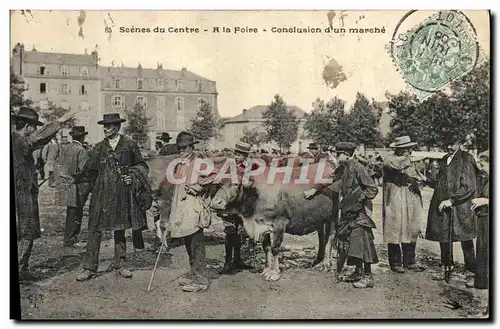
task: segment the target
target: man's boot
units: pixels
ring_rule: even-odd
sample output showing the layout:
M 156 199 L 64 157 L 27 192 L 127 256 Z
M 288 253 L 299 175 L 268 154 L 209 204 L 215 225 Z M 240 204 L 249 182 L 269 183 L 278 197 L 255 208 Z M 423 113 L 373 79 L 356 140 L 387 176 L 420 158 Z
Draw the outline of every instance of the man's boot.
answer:
M 362 265 L 357 265 L 354 272 L 350 275 L 344 278 L 343 281 L 346 282 L 355 282 L 361 280 L 363 277 L 362 269 Z
M 234 275 L 236 272 L 235 267 L 234 267 L 232 262 L 233 258 L 233 243 L 232 234 L 230 234 L 226 233 L 225 240 L 225 262 L 223 267 L 219 273 L 223 275 Z
M 353 286 L 356 288 L 362 288 L 360 289 L 366 288 L 370 288 L 374 286 L 374 282 L 372 273 L 368 274 L 365 273 L 362 278 L 358 281 L 357 282 L 353 282 Z
M 87 270 L 89 269 L 84 269 L 83 272 L 82 272 L 77 276 L 76 280 L 80 282 L 86 281 L 91 279 L 91 278 L 95 277 L 97 273 L 95 271 Z

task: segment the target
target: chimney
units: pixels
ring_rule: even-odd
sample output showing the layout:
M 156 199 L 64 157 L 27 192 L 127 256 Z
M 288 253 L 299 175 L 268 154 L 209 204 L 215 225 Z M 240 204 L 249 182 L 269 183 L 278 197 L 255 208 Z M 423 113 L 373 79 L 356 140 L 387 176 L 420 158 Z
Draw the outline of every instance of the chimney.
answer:
M 32 52 L 36 52 L 37 50 L 35 47 L 35 45 L 33 45 Z
M 243 116 L 244 115 L 247 113 L 247 109 L 243 109 L 242 112 Z
M 84 55 L 88 55 L 88 53 L 87 48 L 84 48 Z
M 98 63 L 100 59 L 98 55 L 98 54 L 97 50 L 95 50 L 91 53 L 93 60 L 93 62 L 96 67 L 98 66 Z
M 157 70 L 162 70 L 163 68 L 162 63 L 158 62 L 157 63 Z
M 181 70 L 181 75 L 185 74 L 187 71 L 187 70 L 184 66 Z

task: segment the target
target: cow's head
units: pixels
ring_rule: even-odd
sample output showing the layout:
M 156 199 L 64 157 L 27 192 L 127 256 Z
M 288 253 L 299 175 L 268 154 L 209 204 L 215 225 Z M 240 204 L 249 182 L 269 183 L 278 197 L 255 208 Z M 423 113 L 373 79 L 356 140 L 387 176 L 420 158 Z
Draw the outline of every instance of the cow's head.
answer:
M 224 179 L 216 193 L 212 198 L 211 204 L 211 208 L 216 211 L 230 212 L 235 211 L 246 217 L 250 216 L 255 212 L 255 208 L 258 197 L 259 196 L 257 187 L 252 186 L 248 187 L 244 187 L 240 184 L 234 184 L 228 179 Z

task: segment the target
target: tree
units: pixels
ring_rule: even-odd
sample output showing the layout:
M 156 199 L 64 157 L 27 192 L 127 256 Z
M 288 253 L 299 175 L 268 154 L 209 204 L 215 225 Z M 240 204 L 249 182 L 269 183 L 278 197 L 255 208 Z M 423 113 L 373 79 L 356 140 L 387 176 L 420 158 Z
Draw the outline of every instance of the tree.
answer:
M 351 109 L 348 115 L 348 122 L 346 125 L 352 135 L 353 140 L 351 141 L 361 144 L 375 146 L 382 142 L 382 138 L 379 126 L 378 109 L 370 102 L 366 96 L 358 92 L 356 96 L 356 100 Z
M 11 66 L 10 71 L 10 110 L 12 114 L 19 108 L 23 106 L 32 106 L 33 102 L 29 99 L 25 98 L 23 93 L 27 90 L 24 80 L 14 72 Z
M 54 122 L 67 113 L 71 111 L 70 107 L 66 109 L 59 105 L 55 104 L 51 101 L 48 101 L 46 108 L 42 109 L 38 106 L 34 108 L 39 114 L 42 120 L 46 123 L 50 122 Z M 74 117 L 69 120 L 61 125 L 63 129 L 64 128 L 71 129 L 75 124 L 75 119 Z M 60 130 L 61 137 L 64 131 Z
M 241 141 L 249 144 L 252 146 L 258 146 L 265 142 L 266 137 L 266 133 L 257 128 L 248 129 L 246 126 L 243 130 L 243 137 L 240 138 Z
M 139 146 L 145 146 L 149 140 L 148 133 L 150 126 L 149 122 L 152 118 L 147 117 L 145 108 L 140 103 L 136 103 L 132 109 L 125 109 L 124 111 L 126 115 L 127 124 L 124 128 L 124 132 L 128 137 L 137 142 Z
M 463 77 L 451 83 L 451 96 L 456 110 L 460 113 L 463 120 L 459 127 L 463 129 L 460 133 L 461 137 L 472 133 L 475 137 L 473 142 L 478 148 L 480 152 L 487 149 L 489 146 L 490 128 L 489 130 L 490 114 L 490 63 L 489 60 L 476 67 L 473 70 Z
M 197 117 L 190 120 L 190 126 L 188 131 L 194 135 L 195 137 L 204 142 L 208 141 L 209 139 L 217 136 L 218 134 L 219 123 L 213 112 L 211 105 L 203 100 L 202 99 L 200 105 L 197 111 Z
M 290 145 L 297 139 L 298 135 L 299 121 L 294 113 L 294 109 L 288 109 L 285 102 L 279 95 L 275 95 L 274 100 L 266 111 L 261 114 L 264 120 L 264 124 L 267 134 L 267 140 L 275 141 L 279 146 L 281 152 L 285 146 Z
M 305 115 L 306 121 L 303 128 L 307 131 L 307 135 L 317 143 L 321 145 L 333 145 L 337 142 L 345 140 L 350 140 L 351 136 L 348 130 L 347 117 L 344 110 L 345 102 L 336 97 L 325 104 L 324 100 L 317 99 L 313 104 L 313 109 L 310 114 Z

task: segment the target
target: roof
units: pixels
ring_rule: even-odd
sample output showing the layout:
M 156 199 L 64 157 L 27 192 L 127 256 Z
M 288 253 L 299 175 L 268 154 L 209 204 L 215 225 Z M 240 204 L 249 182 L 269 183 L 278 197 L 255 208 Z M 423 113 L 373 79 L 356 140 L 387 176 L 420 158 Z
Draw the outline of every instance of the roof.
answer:
M 175 80 L 199 80 L 212 81 L 207 79 L 185 69 L 180 70 L 158 69 L 142 68 L 134 67 L 136 68 L 120 66 L 116 67 L 107 67 L 99 66 L 99 72 L 101 77 L 112 76 L 112 77 L 137 78 L 139 75 L 139 70 L 141 70 L 142 78 L 155 78 L 162 77 L 166 79 Z
M 81 65 L 85 65 L 90 66 L 94 64 L 92 55 L 88 54 L 77 54 L 55 53 L 32 51 L 25 51 L 23 61 L 28 62 L 40 63 L 49 64 L 58 64 Z
M 257 105 L 247 110 L 243 110 L 243 112 L 235 117 L 227 118 L 224 121 L 224 123 L 239 122 L 255 121 L 259 120 L 263 120 L 262 116 L 263 112 L 269 108 L 269 105 Z M 296 116 L 299 120 L 306 114 L 303 110 L 296 106 L 291 105 L 286 107 L 289 109 L 293 109 Z

